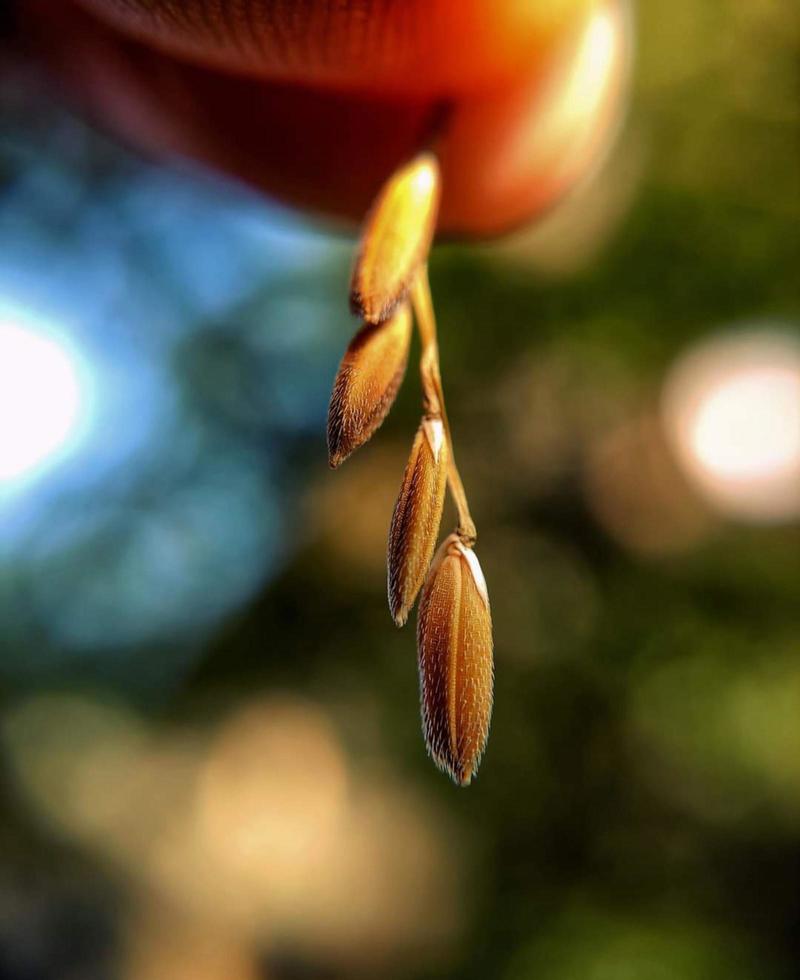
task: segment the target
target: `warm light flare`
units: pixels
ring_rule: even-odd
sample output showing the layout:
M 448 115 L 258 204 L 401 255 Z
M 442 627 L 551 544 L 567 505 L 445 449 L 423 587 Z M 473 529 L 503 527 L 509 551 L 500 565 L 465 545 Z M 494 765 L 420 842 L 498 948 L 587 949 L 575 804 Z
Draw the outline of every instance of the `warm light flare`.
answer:
M 699 461 L 711 472 L 733 480 L 764 479 L 792 468 L 797 463 L 800 414 L 800 375 L 789 367 L 773 367 L 748 369 L 721 382 L 697 409 L 692 436 L 692 447 Z
M 369 959 L 379 963 L 440 946 L 454 936 L 460 917 L 452 846 L 434 815 L 409 784 L 389 773 L 355 771 L 330 712 L 315 703 L 280 695 L 242 704 L 205 729 L 191 725 L 166 731 L 151 727 L 125 707 L 69 694 L 45 694 L 22 700 L 7 711 L 0 728 L 0 747 L 10 764 L 13 790 L 32 815 L 57 835 L 101 857 L 116 874 L 157 909 L 171 909 L 173 917 L 162 930 L 163 910 L 133 945 L 126 980 L 149 980 L 156 977 L 249 980 L 252 946 L 321 951 L 340 962 Z
M 619 41 L 614 22 L 615 12 L 609 9 L 600 9 L 590 22 L 582 43 L 581 55 L 577 60 L 577 69 L 570 81 L 568 98 L 576 107 L 595 110 L 603 84 L 613 65 Z
M 690 353 L 676 365 L 665 387 L 663 407 L 666 430 L 684 470 L 708 500 L 719 509 L 734 516 L 757 521 L 781 521 L 800 516 L 800 339 L 788 333 L 756 331 L 716 339 Z

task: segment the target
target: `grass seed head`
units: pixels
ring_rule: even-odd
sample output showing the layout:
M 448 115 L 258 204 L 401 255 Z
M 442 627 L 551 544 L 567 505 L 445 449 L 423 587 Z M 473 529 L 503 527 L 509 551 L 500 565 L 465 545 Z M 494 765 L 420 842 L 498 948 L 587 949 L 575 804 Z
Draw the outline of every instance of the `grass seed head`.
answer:
M 391 521 L 388 544 L 388 595 L 391 614 L 398 626 L 404 625 L 427 573 L 438 536 L 446 490 L 448 446 L 441 417 L 424 418 L 415 438 Z
M 409 351 L 412 322 L 409 306 L 404 302 L 390 319 L 379 325 L 365 324 L 351 342 L 341 362 L 334 384 L 329 407 L 327 433 L 329 464 L 335 469 L 354 451 L 368 441 L 382 423 L 389 411 L 404 377 Z
M 436 224 L 440 194 L 440 171 L 435 156 L 423 152 L 394 173 L 380 191 L 366 221 L 352 278 L 350 298 L 353 311 L 369 322 L 380 322 L 387 318 L 409 290 L 417 270 L 427 259 Z
M 491 612 L 484 578 L 476 554 L 453 533 L 441 546 L 428 574 L 420 599 L 417 634 L 422 722 L 428 751 L 435 763 L 459 785 L 466 786 L 476 774 L 489 732 L 493 699 L 493 650 Z

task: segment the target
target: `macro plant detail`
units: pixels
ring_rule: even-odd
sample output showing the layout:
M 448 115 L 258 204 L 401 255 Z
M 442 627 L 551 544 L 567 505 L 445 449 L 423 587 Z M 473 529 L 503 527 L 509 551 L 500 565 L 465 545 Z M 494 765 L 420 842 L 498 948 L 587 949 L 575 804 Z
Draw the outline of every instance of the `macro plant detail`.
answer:
M 331 398 L 328 421 L 328 447 L 330 466 L 335 469 L 353 452 L 367 441 L 381 424 L 389 411 L 405 374 L 410 344 L 412 325 L 411 313 L 407 305 L 402 305 L 390 319 L 380 324 L 365 323 L 350 343 L 342 361 Z
M 445 404 L 427 262 L 435 233 L 490 239 L 534 222 L 592 173 L 613 141 L 626 100 L 631 42 L 629 0 L 407 0 L 306 0 L 242 0 L 237 4 L 209 0 L 73 0 L 58 5 L 43 0 L 20 0 L 21 28 L 38 60 L 74 100 L 126 143 L 156 157 L 191 159 L 260 190 L 275 200 L 323 218 L 364 222 L 350 289 L 350 308 L 363 321 L 343 357 L 332 393 L 327 426 L 329 462 L 335 468 L 372 437 L 388 413 L 405 376 L 414 324 L 420 336 L 421 417 L 389 527 L 387 583 L 391 616 L 402 627 L 420 596 L 418 641 L 423 719 L 429 753 L 459 783 L 470 782 L 485 745 L 492 705 L 491 615 L 474 548 L 477 535 L 458 468 Z M 436 550 L 447 491 L 457 510 L 457 525 L 445 553 Z
M 392 616 L 398 626 L 403 626 L 422 586 L 435 548 L 440 526 L 446 486 L 448 449 L 441 418 L 436 416 L 423 418 L 414 441 L 392 517 L 389 535 L 387 559 L 387 576 L 389 603 Z
M 119 976 L 120 980 L 261 980 L 274 976 L 540 980 L 782 980 L 796 974 L 800 711 L 797 586 L 800 576 L 800 279 L 797 275 L 797 32 L 789 3 L 603 0 L 8 0 L 0 17 L 0 603 L 3 609 L 1 749 L 5 765 L 0 852 L 0 978 Z
M 328 450 L 330 467 L 335 468 L 373 435 L 386 417 L 405 375 L 410 342 L 412 310 L 421 342 L 420 369 L 423 415 L 413 443 L 390 524 L 387 554 L 387 583 L 390 612 L 398 628 L 404 625 L 419 595 L 417 638 L 422 724 L 428 752 L 435 763 L 459 785 L 468 786 L 476 772 L 487 741 L 493 703 L 493 651 L 491 614 L 486 583 L 474 548 L 477 534 L 456 462 L 440 372 L 436 323 L 427 270 L 427 258 L 436 225 L 441 179 L 437 158 L 427 151 L 397 169 L 381 189 L 364 225 L 351 283 L 351 308 L 365 320 L 345 352 L 334 383 L 328 415 Z M 443 542 L 434 558 L 447 488 L 459 514 L 456 528 Z
M 454 533 L 443 542 L 430 569 L 420 600 L 417 635 L 423 727 L 429 751 L 436 764 L 461 785 L 469 784 L 478 767 L 487 740 L 491 718 L 493 679 L 491 614 L 486 584 L 475 552 Z

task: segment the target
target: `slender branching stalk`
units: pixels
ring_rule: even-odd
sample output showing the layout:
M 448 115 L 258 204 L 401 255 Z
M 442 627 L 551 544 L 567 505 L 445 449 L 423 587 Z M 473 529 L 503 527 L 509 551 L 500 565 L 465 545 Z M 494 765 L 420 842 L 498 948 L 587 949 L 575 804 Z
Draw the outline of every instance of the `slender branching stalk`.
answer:
M 469 547 L 473 547 L 477 539 L 477 530 L 470 513 L 466 492 L 455 459 L 452 435 L 446 411 L 439 360 L 436 323 L 426 263 L 419 268 L 412 290 L 412 300 L 422 347 L 420 367 L 425 414 L 439 415 L 442 419 L 448 448 L 448 485 L 458 513 L 458 537 Z

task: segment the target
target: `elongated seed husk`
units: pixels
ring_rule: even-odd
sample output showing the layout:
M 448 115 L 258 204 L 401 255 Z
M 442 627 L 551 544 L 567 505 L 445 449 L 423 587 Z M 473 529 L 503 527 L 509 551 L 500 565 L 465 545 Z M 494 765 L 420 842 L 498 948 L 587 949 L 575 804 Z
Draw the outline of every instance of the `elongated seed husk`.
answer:
M 435 417 L 423 419 L 415 438 L 391 521 L 388 544 L 388 595 L 391 614 L 398 626 L 404 625 L 425 578 L 435 547 L 441 521 L 447 477 L 447 460 L 448 448 L 441 419 Z
M 409 304 L 403 304 L 388 321 L 378 325 L 366 324 L 358 332 L 349 345 L 341 362 L 333 387 L 329 406 L 327 432 L 329 463 L 335 469 L 353 452 L 368 441 L 384 420 L 392 405 L 403 379 L 407 365 L 412 325 Z
M 422 592 L 419 606 L 417 635 L 422 721 L 428 751 L 435 763 L 459 785 L 467 786 L 477 771 L 489 734 L 493 697 L 493 648 L 491 614 L 485 582 L 476 554 L 454 534 L 445 541 L 437 553 Z
M 423 152 L 394 173 L 380 191 L 366 220 L 352 277 L 350 298 L 353 311 L 369 322 L 381 322 L 389 316 L 408 291 L 419 266 L 426 261 L 435 229 L 440 195 L 440 172 L 435 156 Z

